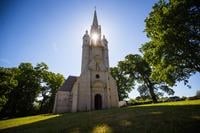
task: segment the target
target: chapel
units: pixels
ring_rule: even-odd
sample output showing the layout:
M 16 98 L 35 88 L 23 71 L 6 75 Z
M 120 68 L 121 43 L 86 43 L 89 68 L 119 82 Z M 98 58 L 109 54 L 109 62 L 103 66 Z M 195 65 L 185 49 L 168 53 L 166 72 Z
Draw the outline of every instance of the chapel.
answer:
M 104 35 L 102 37 L 101 27 L 98 23 L 97 14 L 95 9 L 93 20 L 91 27 L 90 32 L 86 31 L 83 37 L 82 50 L 82 56 L 81 73 L 79 77 L 75 76 L 69 76 L 58 90 L 56 94 L 53 111 L 53 113 L 75 112 L 84 111 L 98 110 L 111 108 L 118 107 L 118 102 L 119 102 L 116 82 L 110 73 L 109 66 L 109 59 L 108 42 Z

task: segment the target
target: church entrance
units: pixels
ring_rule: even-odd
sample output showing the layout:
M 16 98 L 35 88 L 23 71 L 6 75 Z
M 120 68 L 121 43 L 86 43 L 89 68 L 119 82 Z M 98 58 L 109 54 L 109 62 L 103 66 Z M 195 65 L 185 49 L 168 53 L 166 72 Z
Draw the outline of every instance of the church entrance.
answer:
M 95 110 L 99 110 L 102 109 L 102 96 L 100 94 L 96 94 L 95 97 Z

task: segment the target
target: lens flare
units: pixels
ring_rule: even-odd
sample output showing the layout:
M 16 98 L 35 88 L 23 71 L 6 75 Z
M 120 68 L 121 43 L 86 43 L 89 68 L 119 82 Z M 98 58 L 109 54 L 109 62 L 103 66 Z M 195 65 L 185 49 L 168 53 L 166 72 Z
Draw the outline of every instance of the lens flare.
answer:
M 98 39 L 98 34 L 96 33 L 92 33 L 92 39 L 94 42 L 95 44 Z

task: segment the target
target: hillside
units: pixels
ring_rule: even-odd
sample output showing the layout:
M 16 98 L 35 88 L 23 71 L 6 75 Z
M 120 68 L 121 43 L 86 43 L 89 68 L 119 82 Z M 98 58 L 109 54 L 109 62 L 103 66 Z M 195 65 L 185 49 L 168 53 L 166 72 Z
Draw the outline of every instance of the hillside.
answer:
M 20 133 L 24 132 L 29 133 L 42 133 L 46 132 L 51 133 L 61 132 L 66 133 L 77 132 L 109 132 L 124 132 L 122 133 L 131 132 L 129 133 L 138 132 L 143 132 L 164 133 L 181 132 L 179 133 L 188 132 L 188 133 L 195 132 L 200 132 L 200 100 L 192 100 L 190 101 L 185 101 L 154 104 L 138 106 L 132 106 L 124 108 L 98 111 L 86 112 L 72 113 L 68 113 L 56 115 L 48 114 L 34 116 L 24 117 L 0 121 L 0 132 L 14 132 Z

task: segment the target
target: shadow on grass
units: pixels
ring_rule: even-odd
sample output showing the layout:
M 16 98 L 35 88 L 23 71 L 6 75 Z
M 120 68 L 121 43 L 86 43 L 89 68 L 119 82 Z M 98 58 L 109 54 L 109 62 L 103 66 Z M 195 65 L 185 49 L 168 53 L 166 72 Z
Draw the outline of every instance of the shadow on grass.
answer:
M 12 133 L 10 132 L 21 133 L 25 132 L 28 133 L 35 133 L 44 132 L 53 133 L 60 132 L 58 133 L 83 132 L 121 132 L 125 133 L 130 132 L 130 133 L 135 132 L 142 132 L 147 133 L 145 132 L 161 133 L 159 132 L 166 133 L 173 133 L 181 132 L 179 133 L 189 132 L 187 133 L 196 132 L 200 132 L 200 105 L 169 106 L 169 105 L 165 106 L 135 106 L 117 109 L 104 110 L 100 111 L 86 112 L 72 113 L 68 113 L 52 118 L 16 127 L 9 128 L 1 130 L 0 132 L 5 132 Z

